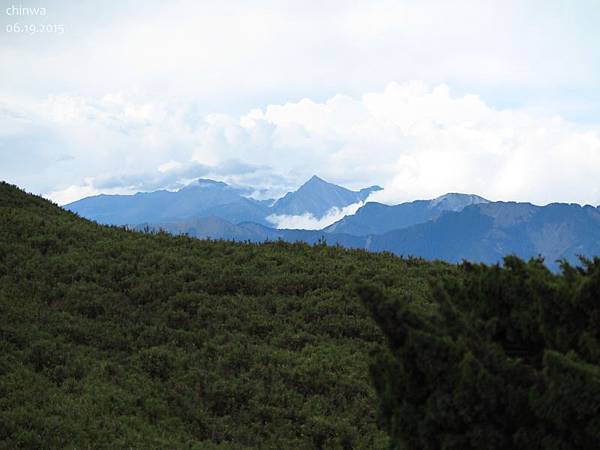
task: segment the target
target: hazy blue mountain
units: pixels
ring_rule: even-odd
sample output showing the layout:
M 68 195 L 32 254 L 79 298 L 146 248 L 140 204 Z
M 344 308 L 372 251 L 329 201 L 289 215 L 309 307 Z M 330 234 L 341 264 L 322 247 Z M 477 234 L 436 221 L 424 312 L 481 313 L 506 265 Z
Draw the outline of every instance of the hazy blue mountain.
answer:
M 314 176 L 304 184 L 296 191 L 287 193 L 286 195 L 275 202 L 272 208 L 274 214 L 283 215 L 301 215 L 305 213 L 309 213 L 318 218 L 322 217 L 333 207 L 341 208 L 359 202 L 363 201 L 373 192 L 382 189 L 378 186 L 373 186 L 356 191 L 353 191 L 327 182 L 316 176 Z
M 556 260 L 564 258 L 572 262 L 577 262 L 577 255 L 591 256 L 600 254 L 600 210 L 591 206 L 556 203 L 541 207 L 526 203 L 504 202 L 492 202 L 468 206 L 459 212 L 448 212 L 433 220 L 407 228 L 369 237 L 366 248 L 376 251 L 388 250 L 400 255 L 410 255 L 419 256 L 429 259 L 441 259 L 452 262 L 457 262 L 465 259 L 489 263 L 498 262 L 504 255 L 515 254 L 524 258 L 543 256 L 550 267 L 556 268 Z
M 138 193 L 134 195 L 108 195 L 102 194 L 82 199 L 64 206 L 65 209 L 75 212 L 81 216 L 98 222 L 104 224 L 109 224 L 122 225 L 147 221 L 157 221 L 161 219 L 161 212 L 164 205 L 169 203 L 173 198 L 173 193 L 166 191 L 157 191 L 150 193 Z
M 489 201 L 479 196 L 468 194 L 450 193 L 432 200 L 419 200 L 391 206 L 379 203 L 370 202 L 363 206 L 353 215 L 345 217 L 323 230 L 329 233 L 343 233 L 361 236 L 372 234 L 381 234 L 393 230 L 404 228 L 438 218 L 443 213 L 449 211 L 459 211 L 472 204 L 486 203 Z
M 197 215 L 197 217 L 219 217 L 235 224 L 248 221 L 267 225 L 271 224 L 265 218 L 272 213 L 269 206 L 262 202 L 247 198 L 241 198 L 240 200 L 222 205 L 215 206 L 204 211 Z
M 274 203 L 246 198 L 247 191 L 210 180 L 200 180 L 176 192 L 160 191 L 130 195 L 103 195 L 86 198 L 65 207 L 100 223 L 136 226 L 140 230 L 146 224 L 153 229 L 162 228 L 175 234 L 185 233 L 196 237 L 260 242 L 266 240 L 304 241 L 312 244 L 323 238 L 330 244 L 376 251 L 390 251 L 400 255 L 412 255 L 455 262 L 465 259 L 490 263 L 512 253 L 524 258 L 540 255 L 554 268 L 556 259 L 565 258 L 575 263 L 578 255 L 600 255 L 600 209 L 589 206 L 556 203 L 545 206 L 511 202 L 492 202 L 475 195 L 452 193 L 430 200 L 421 200 L 390 206 L 377 203 L 368 203 L 359 209 L 355 215 L 348 216 L 322 230 L 284 230 L 270 228 L 266 218 L 272 214 L 298 215 L 308 212 L 319 218 L 333 207 L 340 208 L 366 199 L 371 192 L 381 189 L 375 186 L 355 192 L 324 181 L 314 176 L 296 191 L 289 193 Z
M 207 218 L 153 226 L 177 234 L 182 233 L 201 238 L 261 241 L 269 240 L 302 241 L 313 244 L 324 238 L 328 244 L 337 244 L 350 248 L 362 248 L 373 251 L 389 251 L 399 255 L 419 256 L 428 259 L 440 259 L 456 263 L 464 259 L 489 263 L 500 261 L 504 255 L 515 254 L 523 258 L 543 256 L 551 268 L 557 268 L 555 261 L 564 258 L 576 264 L 579 255 L 589 256 L 600 255 L 600 209 L 589 206 L 584 207 L 574 204 L 551 204 L 543 207 L 526 203 L 504 202 L 474 202 L 462 210 L 441 212 L 433 220 L 380 234 L 371 234 L 363 236 L 322 230 L 297 230 L 275 229 L 257 223 L 245 222 L 235 225 L 223 219 Z M 456 196 L 451 203 L 457 208 Z
M 104 224 L 125 225 L 136 225 L 142 223 L 172 223 L 197 218 L 219 217 L 234 224 L 250 221 L 265 225 L 270 224 L 265 218 L 272 214 L 298 214 L 309 213 L 318 218 L 333 207 L 340 208 L 366 199 L 372 191 L 382 189 L 375 186 L 355 192 L 325 181 L 315 176 L 297 190 L 276 201 L 270 200 L 256 200 L 246 197 L 249 191 L 232 187 L 223 182 L 201 179 L 178 191 L 172 192 L 163 190 L 132 195 L 101 195 L 88 197 L 66 205 L 65 208 L 77 213 L 81 216 Z
M 129 195 L 101 195 L 90 197 L 68 204 L 65 208 L 77 213 L 81 216 L 101 223 L 121 225 L 182 220 L 200 216 L 211 208 L 247 200 L 243 195 L 245 191 L 231 187 L 224 183 L 210 180 L 201 179 L 177 192 L 159 191 Z M 257 210 L 264 206 L 256 203 Z

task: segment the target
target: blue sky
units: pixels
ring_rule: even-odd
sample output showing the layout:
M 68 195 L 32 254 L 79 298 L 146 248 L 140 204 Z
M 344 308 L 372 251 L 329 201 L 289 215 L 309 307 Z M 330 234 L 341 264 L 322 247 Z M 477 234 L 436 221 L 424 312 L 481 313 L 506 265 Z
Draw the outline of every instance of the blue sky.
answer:
M 497 199 L 600 203 L 600 31 L 600 4 L 596 0 L 560 1 L 446 1 L 296 2 L 118 1 L 101 3 L 89 1 L 15 2 L 2 0 L 0 39 L 0 177 L 62 203 L 99 192 L 127 192 L 177 187 L 200 175 L 258 188 L 256 196 L 276 195 L 293 188 L 314 173 L 353 188 L 380 183 L 385 189 L 376 200 L 391 202 L 434 196 L 450 191 L 469 191 Z M 15 25 L 63 25 L 64 33 L 14 33 L 7 30 Z M 13 4 L 19 7 L 44 7 L 45 15 L 7 15 Z

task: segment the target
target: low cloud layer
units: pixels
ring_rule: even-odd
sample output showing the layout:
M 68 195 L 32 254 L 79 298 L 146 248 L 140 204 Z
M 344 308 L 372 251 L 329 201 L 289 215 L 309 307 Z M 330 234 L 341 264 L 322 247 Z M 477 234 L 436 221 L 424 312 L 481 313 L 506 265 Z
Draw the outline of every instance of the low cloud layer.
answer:
M 336 222 L 346 216 L 354 214 L 360 207 L 364 205 L 364 202 L 359 202 L 342 208 L 333 207 L 319 218 L 310 213 L 306 213 L 301 215 L 278 215 L 274 214 L 267 217 L 267 220 L 273 224 L 278 229 L 291 229 L 320 230 Z
M 192 103 L 148 101 L 133 95 L 117 95 L 94 98 L 60 96 L 27 103 L 6 97 L 0 98 L 0 159 L 0 177 L 61 202 L 100 192 L 128 192 L 176 187 L 197 176 L 220 179 L 238 186 L 254 186 L 258 197 L 268 198 L 296 188 L 313 174 L 354 189 L 378 183 L 385 189 L 372 195 L 372 199 L 390 204 L 418 198 L 432 198 L 447 192 L 475 193 L 491 199 L 529 201 L 543 204 L 554 201 L 600 204 L 600 127 L 578 125 L 561 118 L 538 116 L 521 110 L 492 108 L 476 95 L 454 95 L 446 85 L 431 86 L 417 81 L 406 83 L 389 83 L 385 89 L 355 97 L 340 94 L 323 101 L 307 99 L 255 109 L 241 115 L 197 114 Z M 277 225 L 295 222 L 311 227 L 314 218 L 277 218 Z

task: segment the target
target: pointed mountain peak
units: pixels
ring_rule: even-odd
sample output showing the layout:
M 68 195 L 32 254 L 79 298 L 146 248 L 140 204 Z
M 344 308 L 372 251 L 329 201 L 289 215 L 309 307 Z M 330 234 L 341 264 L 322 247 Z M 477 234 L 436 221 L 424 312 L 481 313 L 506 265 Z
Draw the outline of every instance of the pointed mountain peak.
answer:
M 330 184 L 321 178 L 316 175 L 314 175 L 306 182 L 305 182 L 303 186 L 317 184 Z
M 317 218 L 321 218 L 334 207 L 340 209 L 352 204 L 364 201 L 371 192 L 370 188 L 364 189 L 360 191 L 353 191 L 344 187 L 328 182 L 315 175 L 294 192 L 289 192 L 283 197 L 277 200 L 273 206 L 274 214 L 285 215 L 301 215 L 307 213 L 311 214 Z
M 333 189 L 344 189 L 332 183 L 330 183 L 315 175 L 314 175 L 298 188 L 295 192 L 303 193 L 312 192 L 320 192 L 324 189 L 328 190 Z

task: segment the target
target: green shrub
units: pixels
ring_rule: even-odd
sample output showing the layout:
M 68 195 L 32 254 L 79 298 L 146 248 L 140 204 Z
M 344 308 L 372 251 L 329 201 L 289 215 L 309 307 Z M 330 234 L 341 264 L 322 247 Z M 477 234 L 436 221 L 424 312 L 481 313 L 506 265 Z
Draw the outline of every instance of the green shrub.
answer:
M 583 267 L 574 268 L 564 264 L 561 275 L 551 274 L 538 259 L 526 263 L 514 257 L 505 258 L 504 267 L 463 264 L 463 274 L 447 277 L 434 291 L 434 302 L 428 312 L 416 310 L 409 302 L 385 295 L 379 287 L 363 286 L 358 290 L 388 338 L 389 351 L 381 353 L 371 370 L 380 399 L 381 417 L 392 438 L 393 448 L 454 449 L 588 449 L 597 447 L 600 440 L 600 360 L 597 355 L 600 338 L 600 259 L 583 262 Z

